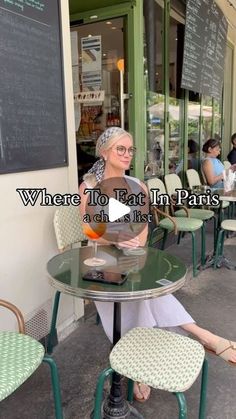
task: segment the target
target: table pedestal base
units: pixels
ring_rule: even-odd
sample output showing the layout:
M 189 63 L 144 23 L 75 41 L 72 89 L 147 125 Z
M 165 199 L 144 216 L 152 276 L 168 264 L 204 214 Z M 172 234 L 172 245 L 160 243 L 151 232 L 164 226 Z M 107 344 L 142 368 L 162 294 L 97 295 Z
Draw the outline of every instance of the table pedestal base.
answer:
M 132 406 L 125 400 L 122 400 L 122 405 L 116 405 L 111 401 L 109 395 L 108 397 L 104 402 L 102 408 L 102 418 L 105 419 L 134 419 L 132 418 L 140 419 L 144 419 L 144 417 Z
M 236 265 L 228 259 L 223 255 L 218 257 L 217 268 L 225 267 L 228 269 L 232 270 L 236 270 Z M 209 255 L 204 265 L 200 267 L 200 270 L 204 270 L 210 267 L 214 266 L 215 260 L 215 255 Z

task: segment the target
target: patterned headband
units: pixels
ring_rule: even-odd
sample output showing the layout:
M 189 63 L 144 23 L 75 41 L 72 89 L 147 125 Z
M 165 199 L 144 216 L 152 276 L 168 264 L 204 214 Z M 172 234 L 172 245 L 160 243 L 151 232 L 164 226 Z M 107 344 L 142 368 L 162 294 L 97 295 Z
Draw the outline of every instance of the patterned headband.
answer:
M 111 127 L 107 129 L 99 136 L 99 137 L 97 141 L 96 148 L 96 154 L 97 156 L 101 156 L 100 152 L 103 147 L 112 137 L 116 135 L 118 136 L 129 135 L 125 130 L 119 127 Z M 85 176 L 84 179 L 86 180 L 88 174 L 96 176 L 95 177 L 97 182 L 101 182 L 103 178 L 103 176 L 105 168 L 105 162 L 103 158 L 100 158 L 92 167 Z
M 100 156 L 100 151 L 107 142 L 115 135 L 120 136 L 127 134 L 128 134 L 125 130 L 119 127 L 111 127 L 107 129 L 99 136 L 99 137 L 97 141 L 96 148 L 96 155 L 99 156 Z

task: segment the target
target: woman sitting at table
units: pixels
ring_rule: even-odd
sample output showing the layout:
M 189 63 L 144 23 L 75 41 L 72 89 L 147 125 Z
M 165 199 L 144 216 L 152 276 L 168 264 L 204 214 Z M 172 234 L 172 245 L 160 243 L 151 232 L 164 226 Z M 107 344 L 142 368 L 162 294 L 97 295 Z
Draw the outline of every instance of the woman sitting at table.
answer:
M 137 326 L 148 327 L 159 327 L 166 328 L 179 326 L 199 340 L 207 349 L 220 356 L 230 363 L 236 365 L 236 344 L 220 337 L 198 326 L 191 316 L 174 296 L 171 295 L 161 296 L 162 297 L 141 301 L 123 302 L 121 306 L 121 335 L 125 334 L 129 330 Z M 93 188 L 102 181 L 114 177 L 119 177 L 129 187 L 129 178 L 141 185 L 147 191 L 146 186 L 139 180 L 125 175 L 125 170 L 129 169 L 135 151 L 132 138 L 130 134 L 122 129 L 117 127 L 110 127 L 97 139 L 96 152 L 100 158 L 84 177 L 84 182 L 80 185 L 81 205 L 81 211 L 82 217 L 86 212 L 86 205 L 87 195 L 83 194 L 86 188 Z M 127 229 L 121 228 L 117 235 L 116 240 L 109 243 L 117 245 L 121 248 L 133 248 L 145 245 L 148 231 L 148 224 L 138 236 Z M 113 303 L 107 302 L 96 302 L 96 306 L 98 310 L 104 329 L 109 339 L 112 341 L 113 325 Z M 144 401 L 148 399 L 150 394 L 150 388 L 146 385 L 136 383 L 134 387 L 134 395 L 136 400 L 140 401 Z M 107 243 L 103 237 L 97 241 L 102 244 Z
M 203 144 L 202 150 L 207 156 L 203 159 L 202 166 L 202 171 L 208 185 L 215 189 L 219 189 L 224 187 L 224 182 L 223 184 L 225 169 L 223 163 L 217 158 L 220 153 L 220 144 L 219 140 L 215 139 L 209 139 Z M 236 165 L 233 165 L 229 168 L 234 171 L 236 170 Z

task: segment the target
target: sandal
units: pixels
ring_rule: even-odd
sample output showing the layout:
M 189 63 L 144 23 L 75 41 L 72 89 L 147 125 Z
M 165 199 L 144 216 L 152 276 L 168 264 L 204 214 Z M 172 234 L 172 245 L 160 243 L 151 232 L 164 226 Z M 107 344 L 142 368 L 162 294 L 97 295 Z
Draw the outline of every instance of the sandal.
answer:
M 236 343 L 229 340 L 223 339 L 225 338 L 220 338 L 219 340 L 215 351 L 205 346 L 205 350 L 210 353 L 211 353 L 220 357 L 225 361 L 232 366 L 236 366 L 236 362 L 230 361 L 229 358 L 229 350 L 231 350 L 231 349 L 236 351 Z
M 143 403 L 147 401 L 150 397 L 151 390 L 149 386 L 147 386 L 149 389 L 150 390 L 148 395 L 146 399 L 145 397 L 144 399 L 143 394 L 141 390 L 141 386 L 142 386 L 146 385 L 141 383 L 136 383 L 138 387 L 139 391 L 139 394 L 143 397 L 138 397 L 138 395 L 134 393 L 133 397 L 134 397 L 135 400 L 141 403 Z

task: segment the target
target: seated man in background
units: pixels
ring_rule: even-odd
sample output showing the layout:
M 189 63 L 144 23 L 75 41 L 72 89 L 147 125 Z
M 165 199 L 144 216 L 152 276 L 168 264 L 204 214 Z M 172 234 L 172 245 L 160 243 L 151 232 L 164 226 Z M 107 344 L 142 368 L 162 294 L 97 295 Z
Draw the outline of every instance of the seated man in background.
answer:
M 236 133 L 235 133 L 233 134 L 232 134 L 231 138 L 231 142 L 233 146 L 232 150 L 229 153 L 227 157 L 228 161 L 232 164 L 230 165 L 236 164 Z

